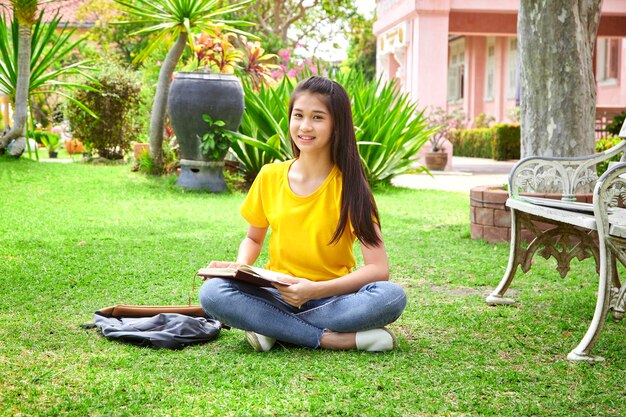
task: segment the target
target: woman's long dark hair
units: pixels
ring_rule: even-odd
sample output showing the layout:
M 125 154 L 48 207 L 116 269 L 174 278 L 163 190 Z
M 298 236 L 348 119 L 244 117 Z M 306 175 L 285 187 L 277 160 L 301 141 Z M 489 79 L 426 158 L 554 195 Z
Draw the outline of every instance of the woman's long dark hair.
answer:
M 333 133 L 331 139 L 331 160 L 342 173 L 341 213 L 337 227 L 329 244 L 338 242 L 346 227 L 349 219 L 359 240 L 367 246 L 378 246 L 382 243 L 381 238 L 377 232 L 374 222 L 380 224 L 378 210 L 361 163 L 357 145 L 353 123 L 350 99 L 345 89 L 338 83 L 323 77 L 313 76 L 299 83 L 291 96 L 289 106 L 289 120 L 291 120 L 294 102 L 299 95 L 305 92 L 317 94 L 323 99 L 332 118 L 333 126 Z M 300 151 L 291 137 L 291 145 L 293 154 L 296 158 L 300 156 Z

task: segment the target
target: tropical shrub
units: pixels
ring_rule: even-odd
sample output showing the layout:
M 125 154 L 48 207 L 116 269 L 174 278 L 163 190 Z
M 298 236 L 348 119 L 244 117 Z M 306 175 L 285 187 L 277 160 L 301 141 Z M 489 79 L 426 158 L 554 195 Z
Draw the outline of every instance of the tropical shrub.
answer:
M 30 101 L 31 116 L 34 110 L 40 109 L 41 96 L 53 93 L 67 97 L 66 91 L 80 88 L 88 88 L 80 80 L 88 69 L 85 62 L 77 62 L 67 63 L 66 58 L 70 57 L 75 48 L 82 42 L 82 38 L 75 41 L 71 40 L 73 32 L 60 24 L 60 18 L 55 14 L 46 25 L 43 21 L 43 11 L 36 17 L 38 1 L 29 1 L 25 2 L 9 2 L 16 8 L 10 25 L 4 14 L 0 15 L 0 92 L 9 96 L 13 106 L 13 121 L 11 129 L 3 130 L 0 136 L 0 155 L 13 139 L 18 139 L 26 128 Z M 11 153 L 16 156 L 22 154 L 19 145 Z M 82 106 L 81 102 L 75 104 Z
M 238 36 L 232 33 L 223 33 L 219 32 L 213 35 L 202 32 L 194 36 L 194 43 L 192 63 L 186 65 L 185 69 L 191 66 L 195 70 L 200 70 L 228 74 L 236 74 L 241 78 L 248 79 L 257 90 L 261 84 L 272 82 L 272 71 L 279 67 L 271 62 L 279 57 L 274 54 L 265 53 L 259 42 L 250 41 L 244 36 Z M 235 44 L 240 45 L 239 49 Z
M 345 87 L 352 101 L 352 109 L 357 141 L 361 158 L 368 180 L 372 184 L 389 182 L 393 177 L 414 170 L 415 155 L 428 139 L 434 130 L 428 128 L 428 121 L 423 111 L 418 110 L 416 103 L 411 101 L 408 93 L 402 93 L 395 82 L 383 83 L 380 79 L 368 81 L 360 72 L 353 71 L 340 74 L 336 80 Z
M 130 142 L 138 136 L 142 129 L 139 119 L 140 96 L 141 84 L 136 75 L 128 70 L 114 66 L 107 66 L 97 75 L 92 87 L 99 87 L 100 91 L 92 91 L 82 90 L 74 92 L 74 99 L 83 103 L 95 113 L 96 117 L 91 116 L 73 102 L 68 103 L 66 109 L 66 116 L 70 124 L 74 137 L 79 138 L 89 148 L 97 152 L 99 156 L 109 159 L 121 159 L 130 148 Z
M 360 73 L 351 72 L 338 75 L 337 81 L 345 87 L 352 100 L 352 108 L 357 140 L 362 161 L 367 177 L 371 184 L 390 181 L 394 176 L 413 170 L 414 156 L 426 141 L 432 131 L 427 128 L 427 121 L 422 112 L 417 110 L 416 104 L 410 101 L 408 94 L 400 93 L 394 83 L 383 84 L 380 80 L 367 81 Z M 258 91 L 253 91 L 251 86 L 244 83 L 245 101 L 245 110 L 241 126 L 236 136 L 239 140 L 230 146 L 240 163 L 248 181 L 253 180 L 262 166 L 275 160 L 285 160 L 291 158 L 291 148 L 288 132 L 288 104 L 290 95 L 295 85 L 287 76 L 275 87 L 264 86 Z
M 206 114 L 202 116 L 204 121 L 208 123 L 208 131 L 203 136 L 200 143 L 200 148 L 203 155 L 210 160 L 215 161 L 219 161 L 223 160 L 230 146 L 230 144 L 233 139 L 232 135 L 229 130 L 224 130 L 225 122 L 221 120 L 213 120 L 210 116 Z
M 40 144 L 44 144 L 44 140 L 48 139 L 48 137 L 53 135 L 58 137 L 60 141 L 60 135 L 56 133 L 45 131 L 41 131 L 37 130 L 35 131 L 30 131 L 28 134 L 29 137 L 33 139 L 38 143 Z
M 282 161 L 292 157 L 291 148 L 288 132 L 288 107 L 289 99 L 295 85 L 288 77 L 284 77 L 280 83 L 273 87 L 265 85 L 260 85 L 258 91 L 253 83 L 244 80 L 243 84 L 245 100 L 245 109 L 239 131 L 234 134 L 236 140 L 231 143 L 231 149 L 236 156 L 247 182 L 251 183 L 259 172 L 263 165 L 278 160 Z
M 42 143 L 47 149 L 50 154 L 57 151 L 61 145 L 61 138 L 59 134 L 52 133 L 48 135 L 44 135 L 40 137 Z

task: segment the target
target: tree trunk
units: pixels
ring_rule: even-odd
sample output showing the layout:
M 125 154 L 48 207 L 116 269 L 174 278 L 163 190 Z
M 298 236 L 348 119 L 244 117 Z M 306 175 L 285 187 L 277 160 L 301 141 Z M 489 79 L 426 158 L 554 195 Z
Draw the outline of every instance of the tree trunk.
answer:
M 159 172 L 163 166 L 163 137 L 165 116 L 167 107 L 167 103 L 172 76 L 175 68 L 183 53 L 188 37 L 187 32 L 181 32 L 176 41 L 168 53 L 160 69 L 156 91 L 151 115 L 150 132 L 150 153 L 155 167 Z
M 520 80 L 521 98 L 520 109 L 521 131 L 521 157 L 534 156 L 580 156 L 593 153 L 594 147 L 596 101 L 596 87 L 593 70 L 593 50 L 600 17 L 602 0 L 521 0 L 518 18 L 518 34 L 520 57 Z
M 19 25 L 18 32 L 18 49 L 17 72 L 17 77 L 15 93 L 15 105 L 13 115 L 13 126 L 0 140 L 0 151 L 4 151 L 11 140 L 19 138 L 24 136 L 24 131 L 27 121 L 30 78 L 31 42 L 32 33 L 31 26 Z

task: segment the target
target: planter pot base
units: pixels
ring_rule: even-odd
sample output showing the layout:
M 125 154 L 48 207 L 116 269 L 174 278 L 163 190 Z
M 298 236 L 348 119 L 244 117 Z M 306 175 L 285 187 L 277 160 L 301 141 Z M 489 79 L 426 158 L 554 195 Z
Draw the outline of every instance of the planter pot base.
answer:
M 180 175 L 177 180 L 176 185 L 189 190 L 207 191 L 217 193 L 229 190 L 225 182 L 223 174 L 224 163 L 206 165 L 208 166 L 198 166 L 195 164 L 188 164 L 181 160 Z

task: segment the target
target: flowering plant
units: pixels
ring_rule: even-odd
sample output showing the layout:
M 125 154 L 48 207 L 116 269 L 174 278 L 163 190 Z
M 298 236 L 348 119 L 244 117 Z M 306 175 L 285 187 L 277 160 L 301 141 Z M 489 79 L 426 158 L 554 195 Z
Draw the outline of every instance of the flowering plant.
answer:
M 203 67 L 206 69 L 225 74 L 233 74 L 238 65 L 242 60 L 242 52 L 236 49 L 231 42 L 231 39 L 234 35 L 230 33 L 222 34 L 218 32 L 213 36 L 203 32 L 194 36 L 194 53 L 198 67 Z
M 238 37 L 232 33 L 222 34 L 218 33 L 212 36 L 206 33 L 200 33 L 194 37 L 194 54 L 197 67 L 224 74 L 232 74 L 236 72 L 250 78 L 255 89 L 271 80 L 271 71 L 279 67 L 270 62 L 278 56 L 274 54 L 266 54 L 264 49 L 260 46 L 259 42 L 252 42 L 243 37 Z M 241 44 L 243 48 L 237 48 L 234 43 Z
M 262 84 L 268 84 L 272 79 L 271 74 L 273 70 L 279 68 L 279 66 L 270 62 L 279 56 L 272 54 L 266 54 L 264 49 L 261 47 L 259 42 L 251 42 L 244 38 L 242 39 L 245 46 L 246 53 L 243 58 L 242 62 L 241 71 L 249 77 L 254 88 L 258 90 Z
M 443 152 L 445 142 L 451 138 L 455 131 L 463 127 L 463 123 L 465 116 L 462 110 L 456 109 L 449 113 L 446 109 L 438 107 L 432 110 L 428 116 L 429 123 L 428 128 L 434 131 L 429 138 L 432 152 Z
M 275 79 L 279 79 L 285 76 L 290 78 L 301 79 L 303 74 L 319 75 L 321 72 L 323 76 L 327 71 L 323 68 L 328 65 L 316 58 L 303 58 L 294 56 L 293 51 L 288 49 L 283 49 L 279 51 L 278 55 L 280 59 L 280 63 L 272 73 L 272 77 Z M 300 45 L 296 44 L 296 48 Z

